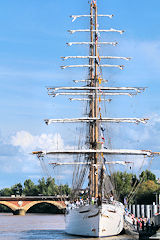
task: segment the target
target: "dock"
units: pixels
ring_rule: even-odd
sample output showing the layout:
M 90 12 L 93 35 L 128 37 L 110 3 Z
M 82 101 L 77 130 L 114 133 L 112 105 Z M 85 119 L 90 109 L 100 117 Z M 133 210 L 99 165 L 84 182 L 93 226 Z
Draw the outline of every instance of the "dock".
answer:
M 153 240 L 160 240 L 160 230 L 158 230 L 156 234 L 153 235 L 148 239 Z

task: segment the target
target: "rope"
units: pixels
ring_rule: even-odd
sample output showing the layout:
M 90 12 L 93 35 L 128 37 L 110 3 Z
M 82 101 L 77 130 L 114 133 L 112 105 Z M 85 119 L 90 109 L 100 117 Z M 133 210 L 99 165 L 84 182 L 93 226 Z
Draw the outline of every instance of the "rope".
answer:
M 144 180 L 145 176 L 145 174 L 141 179 L 139 183 L 136 187 L 135 190 L 129 200 L 133 200 L 133 198 L 134 198 L 137 191 L 140 186 L 140 183 L 141 185 Z M 151 159 L 149 163 L 149 166 L 148 171 L 150 169 L 152 162 L 154 158 L 155 157 L 151 157 Z

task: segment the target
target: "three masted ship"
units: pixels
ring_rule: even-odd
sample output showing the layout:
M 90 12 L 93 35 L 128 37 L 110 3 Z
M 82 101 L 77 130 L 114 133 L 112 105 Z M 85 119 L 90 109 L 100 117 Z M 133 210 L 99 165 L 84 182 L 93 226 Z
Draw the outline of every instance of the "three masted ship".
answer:
M 48 94 L 54 97 L 59 95 L 72 96 L 71 100 L 84 101 L 88 106 L 88 116 L 80 118 L 56 119 L 45 119 L 45 124 L 58 123 L 86 123 L 88 131 L 86 146 L 76 149 L 66 149 L 54 150 L 49 152 L 45 151 L 37 151 L 32 153 L 35 154 L 39 157 L 44 157 L 45 155 L 52 156 L 60 154 L 84 156 L 82 161 L 78 161 L 66 163 L 51 163 L 55 166 L 63 165 L 83 165 L 83 169 L 88 169 L 89 186 L 88 201 L 86 204 L 73 205 L 75 204 L 68 205 L 66 213 L 66 233 L 85 236 L 102 237 L 117 235 L 122 231 L 124 218 L 124 208 L 123 204 L 113 199 L 108 201 L 103 191 L 104 184 L 105 172 L 107 167 L 116 164 L 124 165 L 129 164 L 129 162 L 123 161 L 107 160 L 107 156 L 126 155 L 141 155 L 150 157 L 154 154 L 149 150 L 110 149 L 104 147 L 104 139 L 102 135 L 102 123 L 119 123 L 123 122 L 132 123 L 145 123 L 149 119 L 141 118 L 111 118 L 103 117 L 101 112 L 102 104 L 106 103 L 111 100 L 105 98 L 108 97 L 123 95 L 131 96 L 145 90 L 145 88 L 137 87 L 107 87 L 107 81 L 103 79 L 101 71 L 103 67 L 110 68 L 116 68 L 123 69 L 123 65 L 102 64 L 102 60 L 119 59 L 128 60 L 131 58 L 112 56 L 100 56 L 99 49 L 102 45 L 111 45 L 116 46 L 118 42 L 99 42 L 99 33 L 106 33 L 110 32 L 122 34 L 124 31 L 111 28 L 109 29 L 100 29 L 98 23 L 98 18 L 112 18 L 114 15 L 107 15 L 99 14 L 96 0 L 91 0 L 90 5 L 90 15 L 72 15 L 73 21 L 84 17 L 90 20 L 90 29 L 69 30 L 70 33 L 83 32 L 89 32 L 90 36 L 90 40 L 87 42 L 72 42 L 68 43 L 69 46 L 76 45 L 88 45 L 89 49 L 89 56 L 71 56 L 63 57 L 64 60 L 69 59 L 88 59 L 88 65 L 72 65 L 62 66 L 62 69 L 78 67 L 85 67 L 89 69 L 89 73 L 87 79 L 83 80 L 77 80 L 74 82 L 85 84 L 84 86 L 70 87 L 52 87 L 48 88 Z

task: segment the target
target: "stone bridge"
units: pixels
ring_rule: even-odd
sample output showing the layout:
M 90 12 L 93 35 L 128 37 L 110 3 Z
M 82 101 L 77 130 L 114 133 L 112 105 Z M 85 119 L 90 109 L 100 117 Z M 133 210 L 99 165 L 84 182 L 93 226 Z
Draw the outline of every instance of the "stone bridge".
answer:
M 59 209 L 62 210 L 64 210 L 66 206 L 65 207 L 65 202 L 58 197 L 52 196 L 23 196 L 19 197 L 0 197 L 0 204 L 6 206 L 11 209 L 14 215 L 20 215 L 24 216 L 29 209 L 33 206 L 37 204 L 43 203 L 47 203 L 53 205 Z

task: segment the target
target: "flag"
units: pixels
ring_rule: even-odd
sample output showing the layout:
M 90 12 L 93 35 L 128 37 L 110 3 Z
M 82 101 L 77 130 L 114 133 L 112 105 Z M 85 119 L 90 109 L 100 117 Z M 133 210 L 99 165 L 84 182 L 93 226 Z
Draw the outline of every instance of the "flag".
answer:
M 102 139 L 105 143 L 105 138 L 103 137 L 102 138 Z
M 101 84 L 101 79 L 102 81 L 101 77 L 98 77 L 99 84 Z
M 98 52 L 98 57 L 99 63 L 101 60 L 101 59 L 99 55 L 99 54 Z
M 96 0 L 93 0 L 92 2 L 95 8 L 96 4 Z

